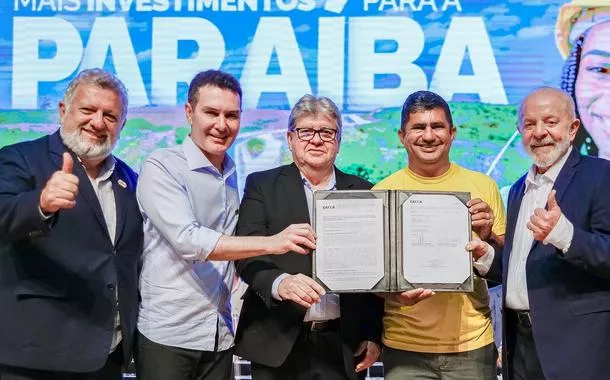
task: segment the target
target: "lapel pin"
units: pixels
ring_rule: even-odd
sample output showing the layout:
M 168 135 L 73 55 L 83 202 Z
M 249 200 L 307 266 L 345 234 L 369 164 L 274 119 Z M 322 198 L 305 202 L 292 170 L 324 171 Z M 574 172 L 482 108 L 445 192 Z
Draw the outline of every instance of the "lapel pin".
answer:
M 120 178 L 117 182 L 120 187 L 125 188 L 127 187 L 127 185 L 125 181 L 121 179 Z

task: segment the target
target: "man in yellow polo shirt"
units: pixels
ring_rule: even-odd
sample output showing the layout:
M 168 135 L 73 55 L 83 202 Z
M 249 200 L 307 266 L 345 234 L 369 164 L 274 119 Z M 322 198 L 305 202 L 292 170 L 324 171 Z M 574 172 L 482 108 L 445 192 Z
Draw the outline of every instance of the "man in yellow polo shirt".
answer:
M 411 379 L 463 379 L 484 380 L 496 378 L 496 354 L 486 281 L 475 275 L 473 293 L 438 293 L 419 302 L 411 302 L 403 296 L 386 296 L 383 342 L 385 346 L 383 356 L 386 380 Z M 408 166 L 382 180 L 374 189 L 393 189 L 471 192 L 471 200 L 468 204 L 472 217 L 473 232 L 481 239 L 502 246 L 505 230 L 505 212 L 497 185 L 491 178 L 481 173 L 469 170 L 450 162 L 449 151 L 456 134 L 448 104 L 437 94 L 427 91 L 418 91 L 407 97 L 402 109 L 401 126 L 398 135 L 408 154 Z

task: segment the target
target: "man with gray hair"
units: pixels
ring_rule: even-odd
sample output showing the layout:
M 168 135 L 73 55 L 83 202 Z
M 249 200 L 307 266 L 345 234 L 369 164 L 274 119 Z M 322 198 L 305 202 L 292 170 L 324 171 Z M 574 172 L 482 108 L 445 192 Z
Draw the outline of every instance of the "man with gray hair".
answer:
M 319 379 L 355 379 L 374 363 L 380 352 L 381 317 L 382 309 L 381 300 L 372 295 L 346 294 L 325 294 L 325 290 L 311 278 L 312 271 L 311 258 L 291 252 L 283 256 L 261 256 L 236 262 L 236 269 L 243 280 L 251 286 L 246 292 L 236 335 L 236 353 L 252 362 L 252 376 L 254 380 Z M 247 178 L 236 231 L 237 235 L 265 236 L 275 234 L 293 223 L 309 223 L 312 216 L 313 191 L 321 190 L 371 189 L 370 183 L 358 177 L 344 173 L 334 166 L 341 139 L 341 115 L 335 104 L 328 98 L 305 95 L 296 104 L 290 114 L 287 138 L 294 163 L 266 171 L 251 174 Z
M 0 305 L 0 376 L 3 380 L 84 379 L 122 379 L 121 366 L 130 361 L 138 304 L 137 280 L 139 259 L 143 242 L 142 221 L 135 194 L 137 176 L 126 164 L 111 155 L 126 121 L 127 95 L 124 85 L 113 75 L 100 68 L 81 71 L 70 84 L 59 104 L 60 131 L 36 140 L 11 145 L 0 149 Z
M 541 88 L 529 94 L 520 107 L 518 126 L 525 149 L 534 161 L 529 171 L 512 186 L 508 200 L 507 235 L 504 250 L 495 251 L 492 247 L 479 241 L 470 242 L 474 257 L 486 265 L 478 270 L 491 279 L 502 280 L 504 286 L 503 367 L 505 379 L 534 380 L 605 379 L 610 371 L 610 280 L 610 201 L 607 194 L 610 187 L 610 163 L 606 160 L 581 155 L 572 145 L 581 123 L 576 117 L 573 100 L 566 92 L 553 88 Z

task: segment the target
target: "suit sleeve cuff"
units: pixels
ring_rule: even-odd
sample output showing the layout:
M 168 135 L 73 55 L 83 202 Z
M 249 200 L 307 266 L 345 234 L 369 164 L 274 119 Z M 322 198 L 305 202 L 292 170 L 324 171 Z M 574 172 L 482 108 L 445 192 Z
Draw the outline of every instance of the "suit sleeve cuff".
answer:
M 278 290 L 279 286 L 283 279 L 284 279 L 290 275 L 287 273 L 283 273 L 276 278 L 272 284 L 272 296 L 275 300 L 280 301 L 282 301 L 282 299 L 279 295 Z
M 486 243 L 487 247 L 487 252 L 477 260 L 473 262 L 474 268 L 478 271 L 480 275 L 485 276 L 488 272 L 493 262 L 495 255 L 495 250 L 490 244 Z
M 47 221 L 52 218 L 55 214 L 56 213 L 48 214 L 48 215 L 43 212 L 39 205 L 38 211 L 39 209 L 39 213 L 43 221 Z
M 572 223 L 562 213 L 560 217 L 558 222 L 543 242 L 545 245 L 550 244 L 561 250 L 563 254 L 567 253 L 570 247 L 573 238 L 574 232 L 574 228 Z

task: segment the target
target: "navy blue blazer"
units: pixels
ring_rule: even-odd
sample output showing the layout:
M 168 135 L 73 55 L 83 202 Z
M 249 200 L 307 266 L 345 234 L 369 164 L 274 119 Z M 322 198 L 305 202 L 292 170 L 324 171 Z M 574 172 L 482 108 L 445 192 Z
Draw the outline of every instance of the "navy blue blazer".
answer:
M 62 168 L 62 153 L 68 151 L 57 132 L 39 139 L 4 147 L 0 151 L 0 364 L 35 369 L 76 372 L 89 372 L 101 368 L 107 360 L 114 330 L 116 309 L 115 294 L 118 284 L 118 306 L 120 311 L 125 361 L 130 358 L 138 308 L 138 262 L 142 251 L 143 237 L 142 221 L 135 195 L 137 176 L 126 164 L 118 160 L 111 178 L 117 209 L 116 235 L 112 240 L 108 233 L 103 214 L 93 188 L 82 166 L 75 163 L 73 172 L 79 179 L 79 190 L 75 208 L 58 212 L 50 219 L 44 222 L 39 212 L 39 199 L 43 187 L 54 172 Z
M 547 380 L 608 379 L 610 375 L 610 162 L 597 158 L 582 156 L 573 148 L 554 185 L 558 203 L 564 215 L 574 225 L 574 235 L 569 249 L 565 254 L 553 246 L 534 241 L 526 263 L 526 273 L 533 335 L 543 371 Z M 525 175 L 511 187 L 508 202 L 506 244 L 502 254 L 497 256 L 489 276 L 501 277 L 505 288 L 509 261 L 518 215 L 525 189 Z M 504 379 L 512 379 L 511 356 L 514 351 L 516 328 L 516 318 L 513 312 L 505 308 L 503 325 L 504 337 L 503 349 Z

